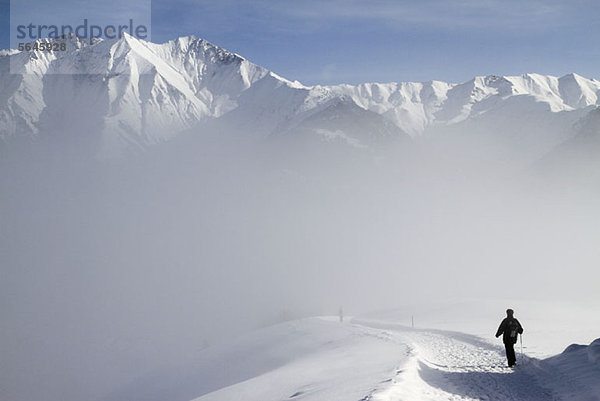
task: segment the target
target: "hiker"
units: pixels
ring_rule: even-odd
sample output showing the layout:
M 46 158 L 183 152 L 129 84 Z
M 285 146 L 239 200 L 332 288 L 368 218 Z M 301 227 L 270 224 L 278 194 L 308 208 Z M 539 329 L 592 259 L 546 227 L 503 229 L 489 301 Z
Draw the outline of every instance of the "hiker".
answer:
M 501 335 L 503 335 L 503 342 L 505 346 L 508 363 L 509 368 L 516 365 L 516 358 L 514 348 L 514 344 L 516 344 L 518 335 L 523 333 L 523 328 L 517 319 L 513 317 L 514 312 L 511 308 L 506 310 L 507 317 L 503 319 L 495 336 L 497 338 Z

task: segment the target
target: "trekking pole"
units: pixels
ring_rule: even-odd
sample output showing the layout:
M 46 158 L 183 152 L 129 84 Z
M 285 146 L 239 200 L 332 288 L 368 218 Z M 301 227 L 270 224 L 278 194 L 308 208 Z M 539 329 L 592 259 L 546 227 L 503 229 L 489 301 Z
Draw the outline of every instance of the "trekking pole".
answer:
M 522 338 L 523 334 L 520 334 L 520 341 L 521 357 L 521 364 L 523 364 L 523 349 Z

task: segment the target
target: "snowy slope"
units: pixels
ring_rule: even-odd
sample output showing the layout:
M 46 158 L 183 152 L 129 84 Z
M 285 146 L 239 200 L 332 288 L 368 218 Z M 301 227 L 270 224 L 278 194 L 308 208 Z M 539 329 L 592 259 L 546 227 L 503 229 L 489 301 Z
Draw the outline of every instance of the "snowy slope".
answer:
M 340 85 L 328 88 L 332 93 L 349 95 L 362 107 L 385 115 L 406 131 L 414 135 L 421 133 L 430 124 L 453 124 L 485 113 L 491 110 L 503 107 L 503 103 L 514 97 L 525 96 L 552 112 L 567 111 L 599 104 L 600 81 L 587 79 L 572 73 L 561 78 L 536 74 L 525 74 L 521 76 L 500 77 L 496 76 L 481 76 L 461 84 L 452 84 L 436 81 L 416 83 L 363 84 L 358 86 Z M 528 113 L 526 109 L 521 113 Z
M 91 45 L 72 37 L 60 39 L 68 44 L 66 53 L 0 51 L 0 137 L 5 141 L 48 134 L 87 136 L 100 145 L 99 152 L 110 155 L 132 148 L 141 148 L 169 140 L 202 122 L 217 119 L 228 129 L 243 130 L 260 138 L 293 129 L 308 117 L 325 109 L 335 99 L 350 99 L 358 106 L 382 116 L 410 135 L 417 136 L 431 128 L 451 126 L 476 119 L 490 121 L 488 125 L 494 126 L 497 121 L 527 121 L 534 127 L 541 123 L 547 133 L 550 148 L 566 139 L 565 129 L 585 113 L 570 113 L 599 105 L 600 81 L 570 74 L 560 78 L 535 74 L 503 77 L 495 76 L 478 77 L 461 84 L 433 81 L 422 83 L 368 83 L 355 86 L 345 85 L 307 87 L 297 82 L 291 82 L 231 52 L 192 36 L 155 45 L 126 35 L 121 39 L 95 42 Z M 549 113 L 559 116 L 560 124 L 545 124 Z M 534 147 L 546 138 L 536 137 L 531 142 Z M 26 74 L 9 74 L 9 64 L 14 71 Z
M 547 359 L 541 365 L 550 369 L 563 372 L 569 383 L 562 391 L 565 399 L 587 399 L 591 400 L 600 398 L 600 360 L 600 337 L 588 345 L 572 344 L 565 349 L 563 353 Z M 579 392 L 583 393 L 583 397 Z
M 599 342 L 600 322 L 594 319 L 597 308 L 557 303 L 516 302 L 518 316 L 525 328 L 525 347 L 522 355 L 517 345 L 518 366 L 514 370 L 507 367 L 501 340 L 493 337 L 503 312 L 497 307 L 505 302 L 483 302 L 479 301 L 424 305 L 347 318 L 341 323 L 337 317 L 315 317 L 284 322 L 247 333 L 235 340 L 225 340 L 198 350 L 189 349 L 190 356 L 179 365 L 164 366 L 159 370 L 144 373 L 140 378 L 102 398 L 108 400 L 180 401 L 287 400 L 326 401 L 369 400 L 389 401 L 438 400 L 600 400 L 599 376 L 600 372 Z M 531 345 L 539 341 L 538 351 L 555 351 L 554 342 L 562 343 L 555 356 L 539 356 L 545 352 L 531 352 Z M 415 328 L 410 327 L 411 313 L 415 313 Z M 574 341 L 589 345 L 567 345 Z M 566 316 L 567 309 L 575 316 Z M 544 335 L 554 341 L 544 341 Z
M 215 345 L 201 350 L 191 362 L 184 366 L 173 367 L 158 372 L 125 388 L 117 389 L 106 399 L 157 401 L 184 401 L 204 395 L 201 399 L 221 400 L 272 400 L 293 398 L 304 399 L 360 399 L 373 391 L 373 384 L 386 380 L 408 356 L 408 348 L 404 345 L 381 340 L 378 329 L 358 328 L 348 324 L 341 324 L 334 319 L 324 318 L 308 318 L 271 326 L 249 334 L 237 340 Z
M 293 146 L 297 148 L 301 143 L 317 142 L 323 144 L 342 144 L 355 149 L 377 148 L 395 141 L 409 140 L 408 135 L 392 122 L 381 115 L 358 106 L 352 99 L 341 97 L 332 99 L 326 106 L 319 111 L 308 116 L 302 121 L 281 135 L 277 135 L 277 139 L 286 139 L 294 142 Z
M 267 400 L 299 399 L 304 400 L 377 400 L 381 401 L 402 400 L 594 400 L 600 397 L 597 379 L 599 371 L 597 339 L 589 346 L 570 346 L 563 354 L 544 360 L 518 356 L 519 364 L 515 370 L 506 367 L 503 346 L 468 334 L 430 329 L 412 329 L 390 321 L 354 320 L 349 323 L 338 323 L 336 319 L 313 318 L 282 324 L 256 332 L 249 337 L 221 350 L 227 354 L 235 353 L 243 357 L 233 361 L 227 356 L 214 359 L 218 349 L 208 351 L 211 360 L 218 361 L 206 377 L 200 369 L 196 371 L 198 383 L 223 383 L 223 377 L 215 381 L 214 375 L 227 374 L 231 378 L 230 383 L 200 396 L 196 401 Z
M 598 155 L 600 151 L 600 108 L 596 108 L 579 120 L 575 126 L 575 135 L 568 140 L 562 143 L 554 149 L 536 164 L 536 169 L 541 173 L 547 176 L 551 176 L 561 178 L 563 183 L 577 183 L 584 184 L 591 187 L 596 187 L 597 183 L 600 179 L 600 167 L 598 164 Z
M 3 73 L 0 82 L 2 88 L 0 132 L 4 141 L 13 136 L 36 135 L 40 133 L 67 133 L 78 135 L 91 131 L 100 135 L 104 151 L 109 153 L 133 146 L 145 146 L 164 141 L 208 117 L 217 117 L 236 107 L 236 97 L 253 83 L 267 75 L 268 71 L 253 64 L 241 57 L 193 37 L 182 38 L 159 45 L 141 41 L 126 35 L 122 39 L 98 42 L 90 46 L 73 38 L 67 38 L 62 41 L 82 44 L 69 46 L 67 52 L 48 55 L 42 52 L 18 53 L 1 57 L 2 71 L 8 71 L 9 62 L 13 70 L 25 73 L 21 75 Z

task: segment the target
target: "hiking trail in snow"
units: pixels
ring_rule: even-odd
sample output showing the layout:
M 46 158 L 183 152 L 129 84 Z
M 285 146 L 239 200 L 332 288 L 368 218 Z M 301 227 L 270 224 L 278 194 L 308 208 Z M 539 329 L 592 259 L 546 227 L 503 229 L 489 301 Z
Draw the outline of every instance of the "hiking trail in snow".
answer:
M 518 364 L 515 369 L 507 367 L 503 346 L 490 344 L 474 336 L 461 333 L 431 330 L 417 330 L 388 324 L 363 321 L 356 321 L 361 326 L 382 329 L 378 337 L 409 345 L 411 356 L 403 367 L 389 380 L 390 384 L 374 391 L 364 400 L 375 401 L 408 400 L 561 400 L 588 400 L 597 399 L 593 394 L 578 387 L 576 383 L 561 372 L 551 368 L 542 361 L 530 358 L 520 353 L 519 344 L 515 346 Z
M 192 382 L 198 384 L 198 379 L 212 383 L 196 401 L 268 400 L 339 401 L 427 401 L 431 400 L 544 401 L 587 401 L 600 400 L 600 386 L 596 383 L 600 373 L 600 364 L 595 362 L 600 352 L 600 339 L 588 346 L 580 345 L 570 347 L 563 353 L 547 359 L 538 359 L 522 354 L 518 343 L 516 347 L 518 364 L 514 369 L 507 366 L 504 348 L 500 340 L 451 331 L 409 328 L 393 321 L 368 318 L 354 319 L 347 323 L 339 323 L 334 317 L 324 318 L 310 318 L 284 323 L 263 329 L 231 346 L 213 350 L 203 358 L 206 368 L 203 375 L 198 376 L 198 370 L 191 376 Z M 228 383 L 214 387 L 215 373 L 220 377 L 218 366 L 228 355 L 238 361 L 228 366 Z

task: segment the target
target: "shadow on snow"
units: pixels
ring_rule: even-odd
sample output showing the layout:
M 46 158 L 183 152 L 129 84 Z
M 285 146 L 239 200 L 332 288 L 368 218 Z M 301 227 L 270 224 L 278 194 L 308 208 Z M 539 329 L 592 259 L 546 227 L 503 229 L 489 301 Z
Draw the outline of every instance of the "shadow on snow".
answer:
M 540 386 L 533 376 L 518 370 L 511 370 L 507 368 L 506 372 L 477 370 L 458 372 L 450 372 L 432 367 L 420 361 L 419 373 L 422 379 L 428 384 L 433 387 L 449 393 L 480 400 L 502 401 L 507 400 L 532 401 L 548 401 L 557 399 L 551 391 Z

